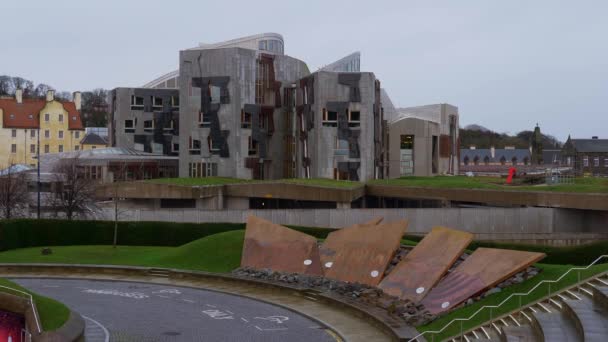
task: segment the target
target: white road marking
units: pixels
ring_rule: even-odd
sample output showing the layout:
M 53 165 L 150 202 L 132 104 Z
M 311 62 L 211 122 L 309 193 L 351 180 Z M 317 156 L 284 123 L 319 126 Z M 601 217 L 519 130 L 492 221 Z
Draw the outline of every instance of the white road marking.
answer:
M 240 319 L 243 320 L 245 322 L 249 322 L 247 319 L 243 318 Z
M 209 307 L 216 308 L 216 306 L 208 304 L 204 304 Z
M 225 311 L 231 314 L 235 314 L 233 312 L 226 310 Z
M 104 340 L 104 342 L 109 342 L 109 332 L 103 325 L 96 321 L 86 316 L 82 315 L 81 315 L 84 319 L 88 320 L 98 326 L 102 329 L 105 335 Z
M 288 330 L 288 328 L 279 328 L 265 329 L 258 327 L 260 326 L 256 326 L 254 327 L 260 331 L 275 331 L 284 330 Z
M 149 296 L 143 293 L 138 292 L 126 293 L 115 290 L 102 290 L 88 289 L 83 291 L 81 291 L 85 293 L 98 294 L 107 295 L 111 295 L 136 299 L 140 299 L 149 298 Z
M 166 298 L 171 298 L 169 296 L 159 295 L 157 295 L 157 297 Z
M 182 299 L 182 301 L 190 303 L 195 303 L 195 301 L 193 300 L 186 299 Z
M 290 319 L 289 318 L 285 316 L 270 316 L 268 317 L 254 317 L 254 319 L 266 320 L 269 321 L 279 324 L 281 324 L 286 321 Z
M 229 319 L 231 320 L 235 318 L 228 313 L 213 309 L 211 310 L 203 310 L 202 313 L 214 319 Z

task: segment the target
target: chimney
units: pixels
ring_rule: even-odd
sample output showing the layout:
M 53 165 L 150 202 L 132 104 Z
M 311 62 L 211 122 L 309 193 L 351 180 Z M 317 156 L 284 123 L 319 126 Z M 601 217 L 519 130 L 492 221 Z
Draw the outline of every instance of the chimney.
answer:
M 476 148 L 476 146 L 474 145 L 470 145 L 470 150 L 475 150 Z
M 46 101 L 49 102 L 54 101 L 54 90 L 48 90 L 46 96 Z
M 592 136 L 593 141 L 594 140 L 597 140 L 598 138 L 598 136 Z
M 77 111 L 80 111 L 81 109 L 81 101 L 82 103 L 81 96 L 81 92 L 77 91 L 73 93 L 73 101 L 75 105 Z
M 491 146 L 490 149 L 491 158 L 494 159 L 495 157 L 495 147 L 493 146 Z
M 23 100 L 23 90 L 21 89 L 16 89 L 15 94 L 15 98 L 17 103 L 21 104 Z

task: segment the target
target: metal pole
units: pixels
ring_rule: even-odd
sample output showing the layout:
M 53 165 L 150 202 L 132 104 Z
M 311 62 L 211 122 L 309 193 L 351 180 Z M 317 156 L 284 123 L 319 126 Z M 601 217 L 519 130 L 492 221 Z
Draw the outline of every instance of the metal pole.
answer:
M 41 193 L 40 171 L 40 162 L 41 164 L 40 157 L 40 117 L 39 120 L 39 125 L 37 135 L 37 219 L 40 219 L 41 213 L 41 208 L 40 210 L 41 202 L 41 198 L 40 191 Z

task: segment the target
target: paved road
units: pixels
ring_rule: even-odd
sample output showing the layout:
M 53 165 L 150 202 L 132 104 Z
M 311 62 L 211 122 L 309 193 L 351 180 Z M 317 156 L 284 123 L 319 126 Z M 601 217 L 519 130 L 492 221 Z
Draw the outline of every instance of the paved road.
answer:
M 308 341 L 331 342 L 335 340 L 326 329 L 314 321 L 280 307 L 241 297 L 204 290 L 139 283 L 83 280 L 53 279 L 12 279 L 16 282 L 40 294 L 59 300 L 78 312 L 85 318 L 87 325 L 87 341 L 152 341 L 287 341 L 291 342 Z

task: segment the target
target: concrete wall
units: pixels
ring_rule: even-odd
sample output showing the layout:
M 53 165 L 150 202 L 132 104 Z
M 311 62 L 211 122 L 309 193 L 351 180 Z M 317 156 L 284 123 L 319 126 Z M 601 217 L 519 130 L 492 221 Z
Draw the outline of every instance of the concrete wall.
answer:
M 201 223 L 202 222 L 222 222 L 243 223 L 249 215 L 258 216 L 279 224 L 304 226 L 340 228 L 367 221 L 377 217 L 384 217 L 385 221 L 409 219 L 407 234 L 421 235 L 426 233 L 434 226 L 439 225 L 467 231 L 475 234 L 475 238 L 481 240 L 514 241 L 536 243 L 575 244 L 592 241 L 596 239 L 608 239 L 608 227 L 601 221 L 580 220 L 581 212 L 550 208 L 455 208 L 447 209 L 308 209 L 286 210 L 170 210 L 166 209 L 156 210 L 130 210 L 124 213 L 121 219 L 127 221 L 156 221 Z M 112 219 L 112 209 L 106 209 L 99 219 Z
M 440 130 L 440 125 L 434 122 L 412 117 L 397 121 L 393 124 L 389 125 L 388 135 L 389 143 L 389 178 L 396 178 L 400 177 L 400 139 L 401 135 L 414 135 L 414 149 L 413 153 L 414 165 L 414 176 L 428 176 L 433 175 L 432 170 L 432 139 L 435 135 L 439 140 Z M 440 170 L 438 164 L 438 171 Z

